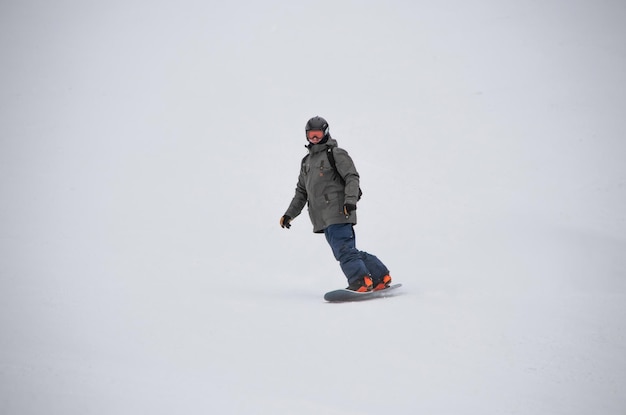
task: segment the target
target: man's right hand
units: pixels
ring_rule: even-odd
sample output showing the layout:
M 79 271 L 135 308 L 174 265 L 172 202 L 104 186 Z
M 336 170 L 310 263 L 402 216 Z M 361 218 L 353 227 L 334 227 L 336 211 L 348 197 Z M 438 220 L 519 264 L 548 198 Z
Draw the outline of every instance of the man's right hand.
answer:
M 291 225 L 290 224 L 290 223 L 292 219 L 289 215 L 285 215 L 280 218 L 280 225 L 282 228 L 286 228 L 289 229 Z

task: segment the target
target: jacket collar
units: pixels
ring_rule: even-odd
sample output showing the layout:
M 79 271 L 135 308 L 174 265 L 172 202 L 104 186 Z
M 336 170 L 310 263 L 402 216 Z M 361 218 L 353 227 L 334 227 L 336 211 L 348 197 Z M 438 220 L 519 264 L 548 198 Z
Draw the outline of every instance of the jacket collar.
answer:
M 337 142 L 334 138 L 329 137 L 327 141 L 323 143 L 319 143 L 314 145 L 312 144 L 305 145 L 309 150 L 310 154 L 318 153 L 324 151 L 329 147 L 337 147 Z

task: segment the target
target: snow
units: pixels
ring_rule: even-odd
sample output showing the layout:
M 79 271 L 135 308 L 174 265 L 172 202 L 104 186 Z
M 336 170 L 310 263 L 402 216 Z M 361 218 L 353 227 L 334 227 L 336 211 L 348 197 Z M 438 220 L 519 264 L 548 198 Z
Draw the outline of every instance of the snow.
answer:
M 238 2 L 161 1 L 51 2 L 7 1 L 0 6 L 0 50 L 3 56 L 0 111 L 0 414 L 207 414 L 620 414 L 626 413 L 626 167 L 626 119 L 626 5 L 618 1 L 399 1 Z M 291 199 L 305 143 L 303 125 L 314 114 L 328 118 L 334 138 L 352 154 L 362 178 L 363 198 L 359 205 L 358 246 L 379 256 L 403 285 L 401 296 L 353 304 L 325 304 L 323 293 L 346 284 L 322 236 L 312 234 L 306 213 L 286 232 L 277 223 Z

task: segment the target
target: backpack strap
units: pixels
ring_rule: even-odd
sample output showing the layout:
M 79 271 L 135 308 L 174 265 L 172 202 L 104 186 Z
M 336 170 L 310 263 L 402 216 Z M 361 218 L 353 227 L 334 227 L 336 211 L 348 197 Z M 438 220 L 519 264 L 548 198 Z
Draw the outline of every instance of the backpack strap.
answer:
M 333 150 L 334 147 L 327 147 L 326 153 L 327 153 L 328 158 L 329 162 L 335 173 L 338 178 L 343 186 L 346 184 L 344 178 L 340 175 L 336 166 Z M 358 195 L 357 200 L 361 199 L 363 193 L 360 187 L 359 186 L 359 191 Z
M 337 169 L 335 159 L 334 160 L 333 147 L 328 146 L 326 151 L 329 162 L 334 171 L 336 175 L 339 179 L 341 183 L 345 186 L 345 181 L 341 175 L 339 173 Z

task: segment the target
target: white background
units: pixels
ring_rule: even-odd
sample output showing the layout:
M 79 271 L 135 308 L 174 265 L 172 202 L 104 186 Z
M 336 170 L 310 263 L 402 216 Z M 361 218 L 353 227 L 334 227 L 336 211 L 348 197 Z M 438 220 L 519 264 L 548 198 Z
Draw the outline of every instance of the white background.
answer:
M 241 2 L 116 0 L 107 2 L 10 0 L 0 4 L 0 412 L 4 414 L 476 414 L 626 414 L 626 118 L 626 5 L 620 1 L 302 1 Z M 313 234 L 305 211 L 287 232 L 277 225 L 293 193 L 305 143 L 304 124 L 315 114 L 328 119 L 332 135 L 355 159 L 365 196 L 359 204 L 358 246 L 380 257 L 404 286 L 401 297 L 343 305 L 323 303 L 323 293 L 346 283 L 323 237 Z

